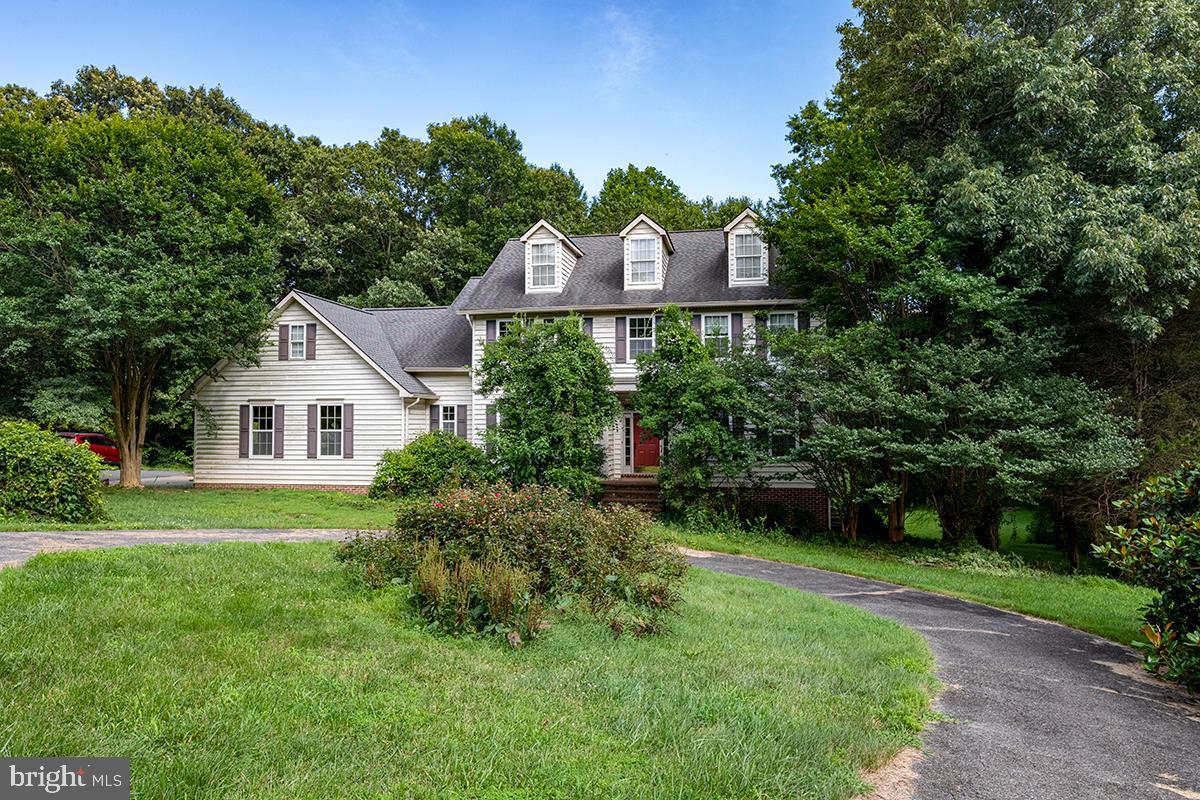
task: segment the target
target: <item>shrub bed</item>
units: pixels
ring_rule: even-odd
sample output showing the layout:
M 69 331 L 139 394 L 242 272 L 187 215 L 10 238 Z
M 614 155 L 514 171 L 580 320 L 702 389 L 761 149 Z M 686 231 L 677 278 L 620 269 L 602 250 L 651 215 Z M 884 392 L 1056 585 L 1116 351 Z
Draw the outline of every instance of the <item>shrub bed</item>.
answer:
M 68 522 L 85 522 L 100 518 L 103 514 L 99 475 L 102 466 L 100 458 L 85 446 L 71 444 L 55 434 L 23 421 L 0 421 L 0 513 L 7 515 L 26 515 Z
M 1144 609 L 1145 625 L 1142 630 L 1148 641 L 1143 644 L 1146 668 L 1182 684 L 1192 692 L 1200 692 L 1200 464 L 1186 462 L 1171 474 L 1149 478 L 1132 497 L 1115 504 L 1137 521 L 1130 527 L 1120 526 L 1108 528 L 1111 540 L 1095 548 L 1096 554 L 1120 571 L 1127 579 L 1160 592 Z
M 381 459 L 369 493 L 372 498 L 383 498 L 434 493 L 446 485 L 469 486 L 496 480 L 497 473 L 486 452 L 464 439 L 445 431 L 435 431 L 420 436 L 402 449 L 385 451 Z
M 371 586 L 379 587 L 396 580 L 408 583 L 423 614 L 435 626 L 453 633 L 492 632 L 504 634 L 516 645 L 545 628 L 544 609 L 564 609 L 576 604 L 608 625 L 617 636 L 626 631 L 639 635 L 661 631 L 665 615 L 677 606 L 686 563 L 654 530 L 651 518 L 642 512 L 623 507 L 591 507 L 558 488 L 529 486 L 516 490 L 501 486 L 445 490 L 432 498 L 409 499 L 401 503 L 394 528 L 386 534 L 359 534 L 343 543 L 337 557 L 357 571 Z

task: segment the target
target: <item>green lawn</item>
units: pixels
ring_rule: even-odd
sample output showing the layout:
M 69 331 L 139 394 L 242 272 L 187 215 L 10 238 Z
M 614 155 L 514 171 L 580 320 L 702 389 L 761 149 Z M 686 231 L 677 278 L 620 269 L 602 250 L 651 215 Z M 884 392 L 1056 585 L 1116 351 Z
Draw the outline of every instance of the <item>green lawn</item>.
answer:
M 1029 566 L 1046 571 L 1068 574 L 1072 572 L 1067 556 L 1052 545 L 1033 541 L 1033 511 L 1028 508 L 1014 508 L 1004 512 L 1000 528 L 1000 552 L 1017 554 Z M 909 512 L 906 521 L 906 534 L 912 539 L 920 541 L 938 541 L 942 535 L 936 514 L 932 509 L 919 508 Z M 1079 572 L 1090 574 L 1103 574 L 1103 563 L 1086 552 L 1081 554 Z
M 514 652 L 496 638 L 456 640 L 430 633 L 410 614 L 397 589 L 374 593 L 349 579 L 326 543 L 160 546 L 40 555 L 21 568 L 0 571 L 0 615 L 6 622 L 0 645 L 0 738 L 7 754 L 81 753 L 131 756 L 135 796 L 207 798 L 450 797 L 455 798 L 848 797 L 863 788 L 857 776 L 911 743 L 928 714 L 932 658 L 919 635 L 844 605 L 760 582 L 692 570 L 681 612 L 663 637 L 615 639 L 595 621 L 564 620 L 531 646 Z
M 1093 575 L 1065 575 L 1028 568 L 1013 569 L 909 563 L 922 557 L 937 557 L 932 547 L 927 555 L 910 548 L 893 548 L 885 544 L 855 545 L 820 540 L 811 542 L 789 537 L 738 532 L 716 534 L 669 528 L 669 533 L 676 541 L 688 547 L 755 556 L 873 578 L 952 595 L 1062 623 L 1127 644 L 1140 638 L 1140 607 L 1153 596 L 1150 590 L 1134 587 L 1112 579 Z
M 80 525 L 73 525 L 22 518 L 0 517 L 0 531 L 78 529 L 271 528 L 327 528 L 376 529 L 389 527 L 393 520 L 393 503 L 342 492 L 290 489 L 133 489 L 105 488 L 103 494 L 108 519 Z

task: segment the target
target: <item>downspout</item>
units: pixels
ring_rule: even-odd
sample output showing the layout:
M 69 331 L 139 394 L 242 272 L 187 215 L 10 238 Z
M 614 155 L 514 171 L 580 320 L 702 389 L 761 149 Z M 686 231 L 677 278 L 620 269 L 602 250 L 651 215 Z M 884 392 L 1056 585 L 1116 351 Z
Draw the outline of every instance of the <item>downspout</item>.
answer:
M 402 447 L 406 447 L 409 442 L 409 425 L 410 409 L 420 402 L 421 398 L 415 396 L 410 403 L 404 405 L 403 432 Z

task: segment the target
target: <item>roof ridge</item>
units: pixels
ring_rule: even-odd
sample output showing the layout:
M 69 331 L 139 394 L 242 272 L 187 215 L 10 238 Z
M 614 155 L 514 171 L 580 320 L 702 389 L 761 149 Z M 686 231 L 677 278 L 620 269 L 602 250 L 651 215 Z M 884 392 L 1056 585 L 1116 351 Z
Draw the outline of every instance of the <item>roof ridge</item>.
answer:
M 410 306 L 388 307 L 371 307 L 360 309 L 369 313 L 376 311 L 391 311 L 414 310 L 441 310 L 450 309 L 452 305 L 440 305 L 436 306 Z
M 305 291 L 293 288 L 293 292 L 309 298 L 311 298 L 352 310 L 367 314 L 373 316 L 369 310 L 344 303 Z
M 723 228 L 717 227 L 715 228 L 697 228 L 689 229 L 667 230 L 667 234 L 701 232 L 707 232 L 724 233 Z M 611 237 L 620 237 L 619 231 L 610 233 L 567 234 L 567 238 L 573 239 L 582 238 L 602 237 L 606 236 Z M 513 237 L 506 240 L 506 242 L 521 242 L 520 237 Z

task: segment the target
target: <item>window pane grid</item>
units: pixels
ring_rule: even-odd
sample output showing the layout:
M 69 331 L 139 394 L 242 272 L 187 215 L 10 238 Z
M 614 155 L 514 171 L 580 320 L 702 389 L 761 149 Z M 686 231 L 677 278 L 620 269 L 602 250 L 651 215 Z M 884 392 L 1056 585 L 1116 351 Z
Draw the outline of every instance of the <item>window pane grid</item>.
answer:
M 628 322 L 628 339 L 630 356 L 635 356 L 641 353 L 653 352 L 654 346 L 654 317 L 629 317 Z
M 736 234 L 735 239 L 735 277 L 743 279 L 758 279 L 762 277 L 762 247 L 761 238 L 756 234 Z
M 343 409 L 341 405 L 320 405 L 319 410 L 319 433 L 320 455 L 325 456 L 338 456 L 342 455 L 343 433 Z
M 656 246 L 653 239 L 632 239 L 630 243 L 630 283 L 651 283 L 656 281 Z
M 538 287 L 551 286 L 555 285 L 555 244 L 549 243 L 547 244 L 533 244 L 531 256 L 531 275 L 532 285 Z
M 730 334 L 730 320 L 728 315 L 704 315 L 703 320 L 703 341 L 716 351 L 720 352 L 728 350 Z
M 274 407 L 270 405 L 256 405 L 251 407 L 251 454 L 255 456 L 268 456 L 273 455 Z
M 290 325 L 289 330 L 290 358 L 299 360 L 305 358 L 306 352 L 305 348 L 306 342 L 305 325 Z
M 443 405 L 441 408 L 441 430 L 451 433 L 457 433 L 457 425 L 456 410 L 455 406 L 449 405 Z
M 793 312 L 771 312 L 768 317 L 768 328 L 773 331 L 784 330 L 795 330 L 796 326 L 796 314 Z

